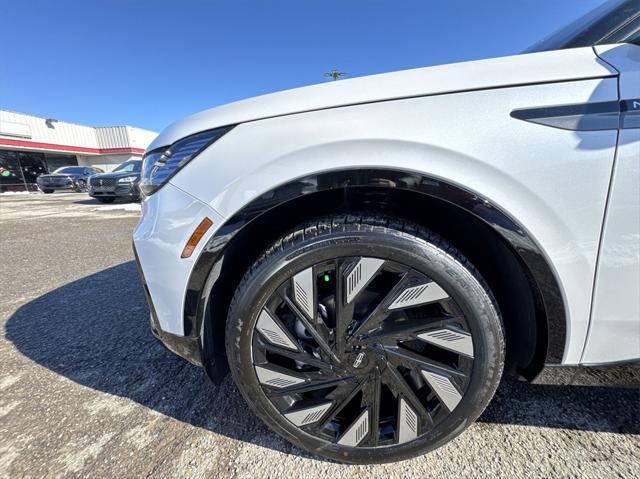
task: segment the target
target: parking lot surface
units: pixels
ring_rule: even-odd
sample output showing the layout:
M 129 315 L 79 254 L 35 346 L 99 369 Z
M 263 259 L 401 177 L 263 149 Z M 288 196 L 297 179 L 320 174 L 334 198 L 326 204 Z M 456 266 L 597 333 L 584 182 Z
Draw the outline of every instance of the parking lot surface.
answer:
M 0 195 L 0 233 L 2 262 L 0 316 L 0 477 L 310 477 L 511 477 L 640 477 L 640 391 L 636 389 L 528 385 L 511 379 L 504 380 L 491 405 L 476 424 L 452 442 L 426 456 L 399 463 L 374 466 L 351 466 L 332 463 L 305 453 L 271 433 L 249 410 L 228 377 L 219 387 L 208 382 L 203 371 L 168 352 L 153 338 L 148 328 L 148 312 L 133 260 L 130 237 L 139 215 L 137 204 L 101 205 L 83 194 Z

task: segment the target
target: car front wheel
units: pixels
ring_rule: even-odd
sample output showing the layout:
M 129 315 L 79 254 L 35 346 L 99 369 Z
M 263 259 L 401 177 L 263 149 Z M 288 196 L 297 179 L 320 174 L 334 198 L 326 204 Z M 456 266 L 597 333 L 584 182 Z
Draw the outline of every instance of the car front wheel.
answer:
M 480 274 L 453 246 L 436 235 L 409 222 L 381 216 L 360 214 L 315 220 L 280 239 L 255 262 L 243 278 L 232 301 L 227 321 L 226 346 L 231 372 L 247 403 L 266 424 L 293 444 L 330 459 L 354 463 L 390 462 L 422 454 L 451 440 L 480 415 L 492 397 L 500 379 L 504 360 L 504 336 L 499 310 Z
M 87 184 L 85 180 L 79 179 L 76 183 L 75 191 L 78 192 L 86 192 L 87 190 Z

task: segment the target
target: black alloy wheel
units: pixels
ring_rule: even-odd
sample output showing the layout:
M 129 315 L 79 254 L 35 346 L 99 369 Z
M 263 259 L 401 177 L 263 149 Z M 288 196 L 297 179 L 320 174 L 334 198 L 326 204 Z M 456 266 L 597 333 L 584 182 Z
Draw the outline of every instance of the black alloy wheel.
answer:
M 504 352 L 502 326 L 497 308 L 481 277 L 463 257 L 441 239 L 410 224 L 385 217 L 356 216 L 319 220 L 284 238 L 259 259 L 243 279 L 231 306 L 227 326 L 227 349 L 231 371 L 247 402 L 267 424 L 293 443 L 330 458 L 348 462 L 386 462 L 415 456 L 449 441 L 480 414 L 492 396 L 501 375 Z

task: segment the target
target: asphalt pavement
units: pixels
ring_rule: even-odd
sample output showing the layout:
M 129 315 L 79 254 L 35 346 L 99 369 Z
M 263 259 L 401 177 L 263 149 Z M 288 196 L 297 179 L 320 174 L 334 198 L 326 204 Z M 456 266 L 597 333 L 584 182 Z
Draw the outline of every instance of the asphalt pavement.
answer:
M 421 458 L 373 467 L 336 464 L 311 455 L 282 440 L 263 425 L 248 409 L 229 377 L 219 387 L 208 382 L 203 371 L 166 351 L 153 337 L 148 328 L 148 312 L 133 260 L 130 235 L 137 221 L 139 205 L 118 203 L 105 207 L 83 194 L 0 195 L 0 477 L 238 477 L 344 478 L 481 477 L 640 477 L 640 391 L 636 389 L 529 385 L 512 379 L 504 380 L 491 404 L 478 422 L 451 443 Z

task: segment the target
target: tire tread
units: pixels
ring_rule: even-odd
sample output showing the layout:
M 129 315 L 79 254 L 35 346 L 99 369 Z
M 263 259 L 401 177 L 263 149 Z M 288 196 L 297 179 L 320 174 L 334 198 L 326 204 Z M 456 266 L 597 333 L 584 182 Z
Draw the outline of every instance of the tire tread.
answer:
M 270 257 L 307 240 L 313 239 L 339 231 L 343 232 L 354 226 L 357 231 L 367 231 L 398 235 L 417 239 L 425 244 L 429 243 L 436 246 L 465 267 L 478 280 L 485 291 L 489 296 L 500 318 L 501 314 L 496 300 L 490 288 L 480 273 L 450 242 L 426 228 L 414 222 L 385 215 L 373 215 L 369 213 L 351 213 L 338 215 L 322 216 L 303 224 L 283 236 L 264 251 L 252 264 L 242 278 L 237 287 L 229 307 L 229 311 L 233 311 L 235 303 L 244 295 L 244 291 L 254 272 L 260 268 Z

